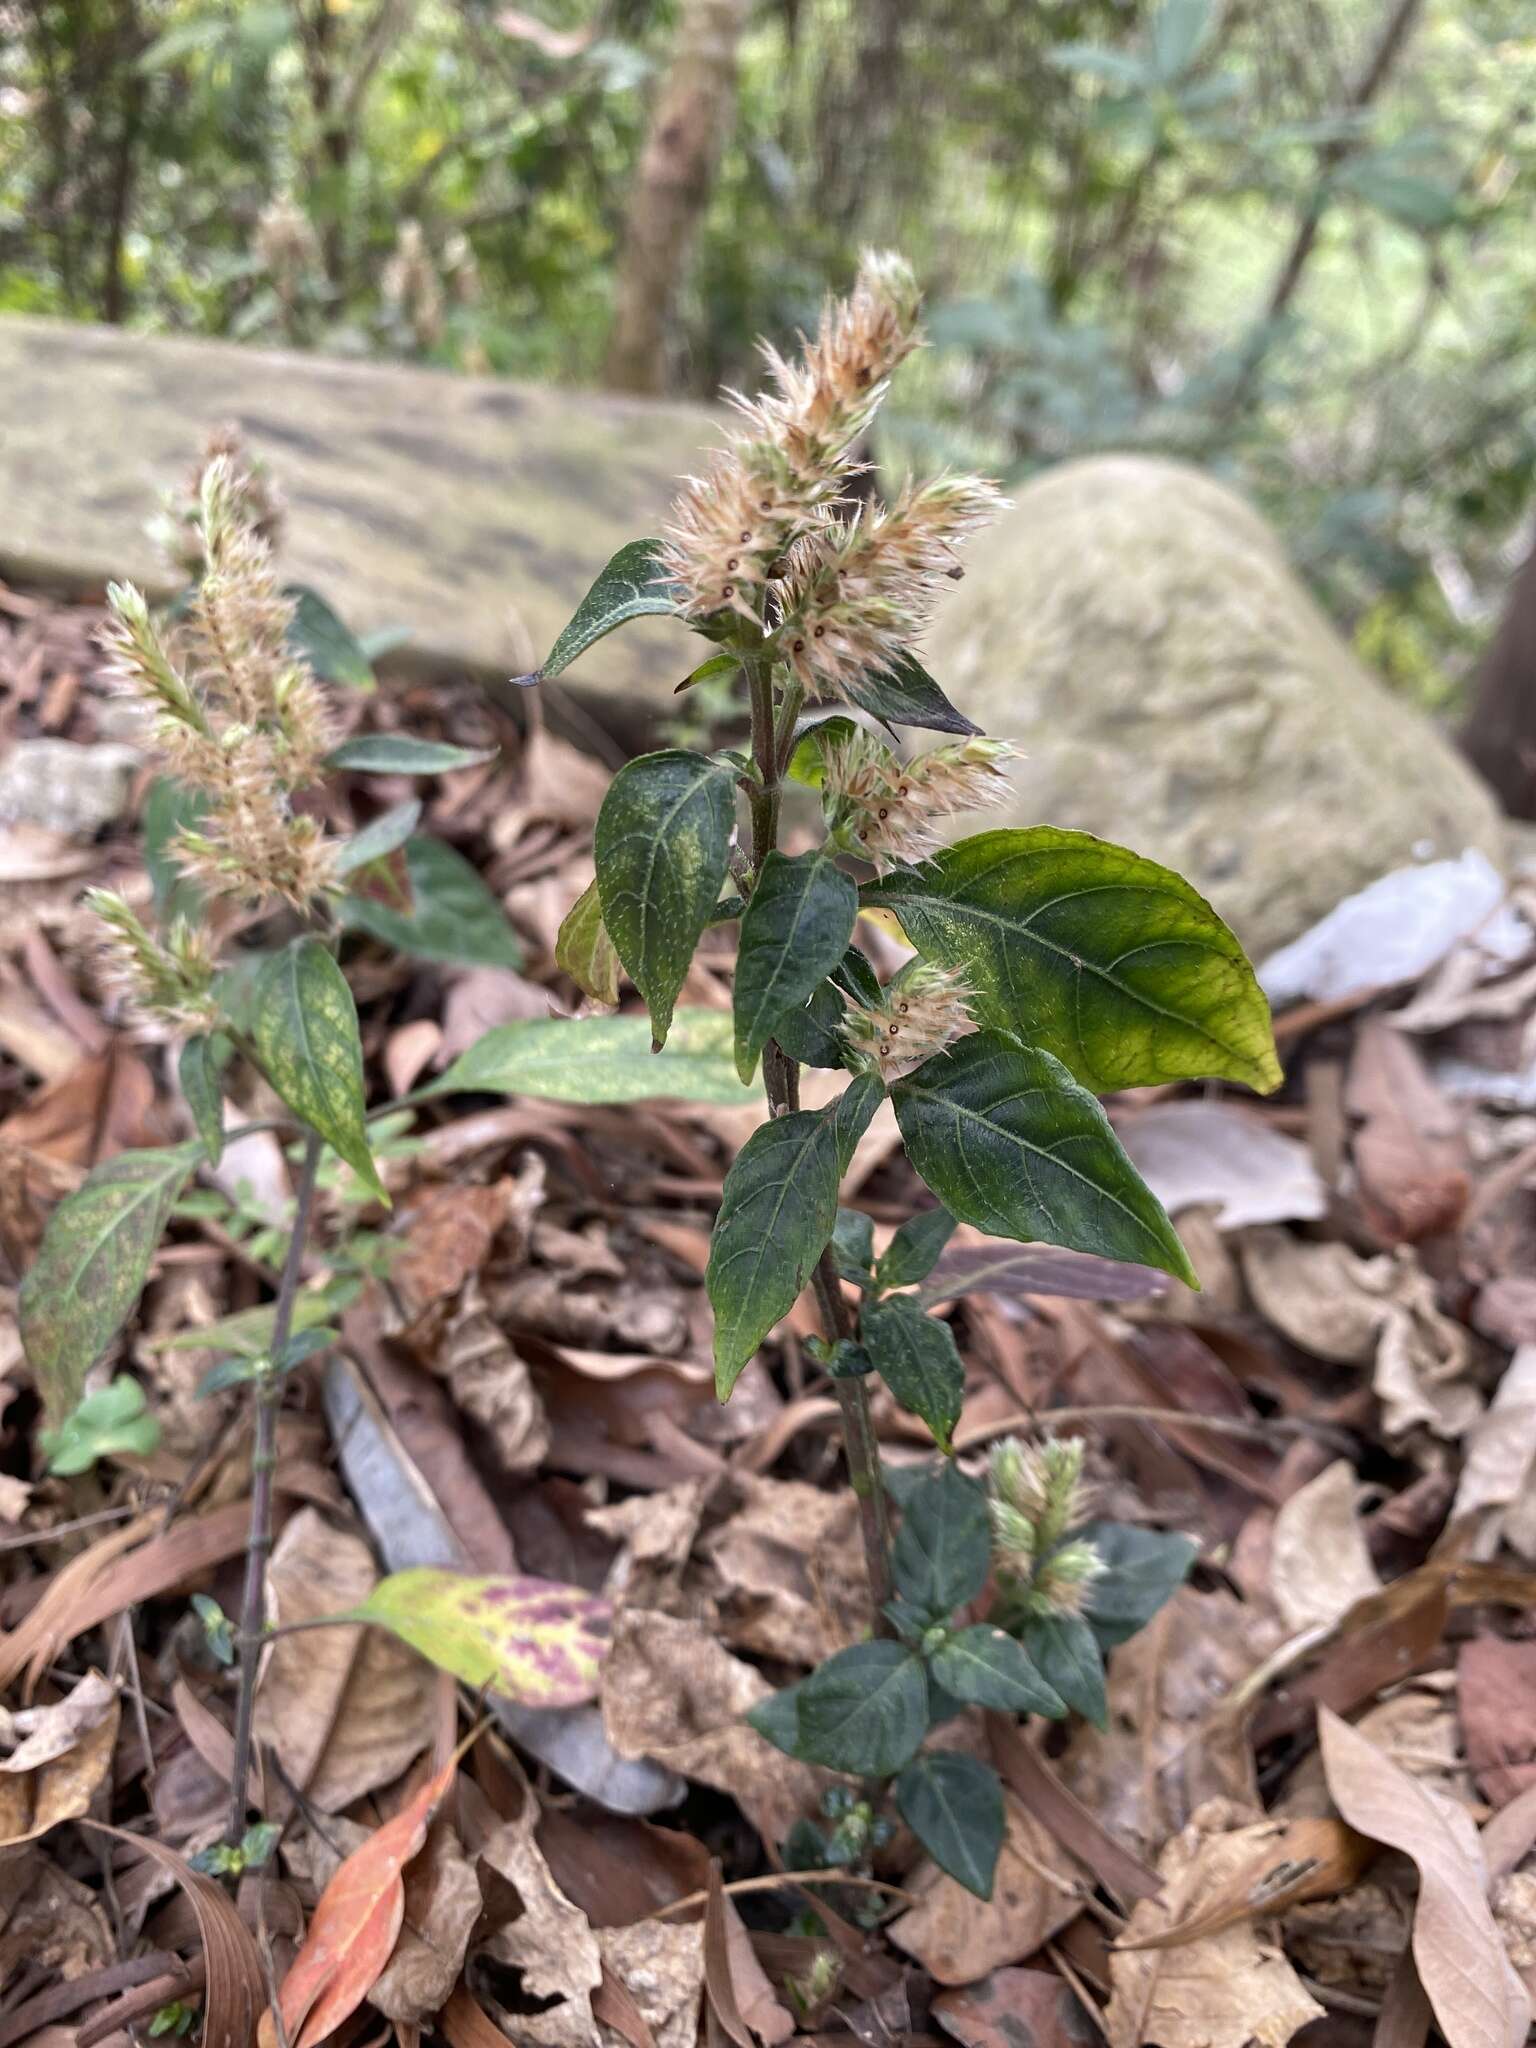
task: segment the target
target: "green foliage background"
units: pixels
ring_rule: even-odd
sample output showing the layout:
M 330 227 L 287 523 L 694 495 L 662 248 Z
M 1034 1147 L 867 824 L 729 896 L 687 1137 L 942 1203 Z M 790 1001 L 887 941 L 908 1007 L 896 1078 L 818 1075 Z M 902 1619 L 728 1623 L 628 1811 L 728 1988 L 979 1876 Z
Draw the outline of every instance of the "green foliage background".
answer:
M 1396 0 L 759 0 L 743 46 L 736 115 L 677 328 L 672 372 L 680 392 L 750 381 L 753 336 L 791 337 L 868 241 L 899 244 L 928 281 L 936 347 L 908 377 L 881 449 L 888 463 L 978 462 L 1016 478 L 1080 452 L 1127 447 L 1179 454 L 1240 482 L 1278 521 L 1301 567 L 1370 661 L 1430 704 L 1455 699 L 1515 560 L 1536 464 L 1536 356 L 1526 344 L 1536 273 L 1529 186 L 1536 146 L 1536 30 L 1521 0 L 1424 0 L 1370 104 L 1354 107 Z M 0 311 L 39 312 L 589 384 L 600 376 L 624 217 L 653 89 L 678 27 L 667 0 L 292 0 L 18 0 L 0 37 Z M 421 224 L 416 289 L 391 263 L 403 221 Z M 1292 292 L 1281 281 L 1308 221 L 1316 230 Z

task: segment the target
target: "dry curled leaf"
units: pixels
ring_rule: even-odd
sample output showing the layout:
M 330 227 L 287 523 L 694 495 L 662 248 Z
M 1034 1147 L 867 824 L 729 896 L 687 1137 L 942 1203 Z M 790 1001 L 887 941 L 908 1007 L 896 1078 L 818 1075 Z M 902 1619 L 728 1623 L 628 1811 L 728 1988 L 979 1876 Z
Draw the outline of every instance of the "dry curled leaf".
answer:
M 1247 1860 L 1234 1860 L 1220 1884 L 1203 1892 L 1195 1908 L 1155 1934 L 1121 1939 L 1116 1945 L 1117 1953 L 1178 1947 L 1299 1904 L 1332 1896 L 1352 1885 L 1376 1853 L 1374 1845 L 1336 1818 L 1301 1816 L 1291 1820 L 1262 1823 L 1240 1831 L 1253 1850 Z
M 1221 1898 L 1239 1875 L 1252 1870 L 1256 1849 L 1274 1839 L 1271 1823 L 1241 1825 L 1242 1814 L 1225 1801 L 1213 1800 L 1198 1809 L 1188 1826 L 1167 1843 L 1158 1865 L 1165 1886 L 1157 1898 L 1139 1901 L 1128 1925 L 1129 1944 L 1110 1950 L 1111 2001 L 1103 2018 L 1111 2048 L 1140 2048 L 1145 2041 L 1167 2048 L 1245 2048 L 1253 2042 L 1279 2048 L 1321 2013 L 1276 1942 L 1246 1918 L 1171 1946 L 1152 1946 L 1158 1938 L 1201 1919 L 1211 1898 Z
M 1369 1554 L 1357 1507 L 1358 1483 L 1352 1464 L 1339 1458 L 1282 1503 L 1276 1514 L 1271 1538 L 1270 1589 L 1285 1625 L 1294 1631 L 1335 1622 L 1359 1599 L 1381 1590 L 1381 1582 Z
M 58 1824 L 84 1816 L 110 1773 L 121 1709 L 115 1692 L 99 1717 L 80 1731 L 69 1748 L 53 1753 L 35 1769 L 14 1770 L 0 1778 L 0 1845 L 11 1846 L 37 1838 Z
M 1012 1967 L 997 1970 L 971 1985 L 946 1990 L 933 1999 L 932 2016 L 964 2048 L 1035 2048 L 1089 2048 L 1101 2038 L 1071 1987 L 1053 1972 Z
M 52 1704 L 11 1713 L 0 1708 L 0 1743 L 17 1743 L 11 1755 L 0 1762 L 0 1772 L 23 1773 L 38 1770 L 66 1753 L 112 1712 L 118 1697 L 116 1685 L 95 1670 L 83 1676 L 65 1698 Z
M 492 1931 L 484 1942 L 484 1952 L 498 1962 L 519 1970 L 525 1994 L 541 2002 L 541 2010 L 524 2018 L 525 2039 L 541 2048 L 589 2048 L 593 2034 L 592 1995 L 602 1981 L 603 1967 L 598 1942 L 586 1916 L 559 1888 L 534 1834 L 540 1811 L 531 1791 L 524 1784 L 521 1809 L 513 1820 L 495 1821 L 477 1844 L 476 1857 Z
M 399 1939 L 387 1965 L 369 1993 L 369 2003 L 398 2025 L 421 2025 L 441 2009 L 457 1980 L 482 1902 L 479 1882 L 454 1829 L 441 1817 L 430 1828 L 425 1848 L 407 1867 L 404 1878 L 404 1914 Z
M 1486 1897 L 1487 1877 L 1475 1828 L 1463 1809 L 1435 1796 L 1338 1715 L 1323 1707 L 1318 1715 L 1319 1741 L 1329 1790 L 1341 1814 L 1359 1832 L 1410 1857 L 1419 1872 L 1420 1888 L 1413 1921 L 1412 1950 L 1422 1986 L 1450 2048 L 1520 2048 L 1531 2022 L 1530 2001 L 1507 1956 Z

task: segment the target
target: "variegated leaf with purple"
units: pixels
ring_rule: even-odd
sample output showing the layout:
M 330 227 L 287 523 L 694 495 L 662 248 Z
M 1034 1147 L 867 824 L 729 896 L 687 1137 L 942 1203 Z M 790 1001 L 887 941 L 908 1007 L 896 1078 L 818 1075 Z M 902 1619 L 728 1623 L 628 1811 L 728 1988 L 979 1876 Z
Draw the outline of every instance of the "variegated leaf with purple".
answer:
M 430 1662 L 476 1688 L 486 1687 L 507 1698 L 532 1707 L 574 1706 L 595 1696 L 611 1619 L 610 1604 L 582 1589 L 530 1576 L 474 1576 L 424 1566 L 385 1576 L 349 1618 L 375 1623 L 389 1630 Z

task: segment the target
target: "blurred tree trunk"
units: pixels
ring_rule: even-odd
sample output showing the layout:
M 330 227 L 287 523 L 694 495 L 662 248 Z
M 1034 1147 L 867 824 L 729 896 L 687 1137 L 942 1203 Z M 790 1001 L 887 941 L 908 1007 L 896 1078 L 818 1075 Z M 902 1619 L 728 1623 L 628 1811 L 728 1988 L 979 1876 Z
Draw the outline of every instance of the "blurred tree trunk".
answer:
M 1536 819 L 1536 550 L 1534 546 L 1512 586 L 1498 630 L 1481 665 L 1472 709 L 1461 736 L 1464 751 L 1494 789 L 1509 814 L 1520 819 Z
M 748 0 L 683 0 L 671 61 L 658 93 L 636 178 L 619 259 L 616 313 L 605 365 L 606 381 L 616 389 L 658 394 L 666 385 L 667 343 L 734 108 L 738 48 L 748 14 Z

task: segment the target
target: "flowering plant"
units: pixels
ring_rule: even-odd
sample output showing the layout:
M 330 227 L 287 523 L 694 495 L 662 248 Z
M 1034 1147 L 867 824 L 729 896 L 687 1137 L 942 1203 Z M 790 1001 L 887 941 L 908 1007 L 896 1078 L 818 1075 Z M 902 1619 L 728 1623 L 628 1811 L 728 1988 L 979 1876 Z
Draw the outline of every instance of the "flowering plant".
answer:
M 1124 848 L 1055 827 L 993 830 L 945 844 L 946 821 L 1007 795 L 1011 749 L 978 733 L 913 652 L 969 536 L 1004 506 L 989 481 L 957 475 L 902 487 L 888 505 L 857 500 L 860 444 L 900 363 L 919 345 L 917 288 L 899 258 L 868 256 L 850 297 L 830 305 L 798 362 L 767 349 L 768 391 L 740 398 L 730 441 L 685 488 L 658 540 L 632 542 L 609 563 L 532 682 L 555 675 L 608 632 L 645 613 L 679 614 L 718 648 L 686 681 L 740 675 L 751 712 L 748 752 L 665 749 L 629 762 L 611 781 L 596 824 L 596 881 L 567 919 L 559 957 L 595 999 L 613 1001 L 619 964 L 646 1001 L 656 1050 L 665 1047 L 693 953 L 707 927 L 738 925 L 732 1032 L 740 1079 L 761 1075 L 769 1113 L 727 1173 L 707 1271 L 720 1399 L 809 1285 L 824 1331 L 811 1347 L 839 1399 L 850 1478 L 860 1503 L 875 1632 L 753 1711 L 756 1728 L 796 1758 L 894 1785 L 899 1812 L 943 1869 L 987 1897 L 1004 1829 L 1003 1791 L 990 1765 L 926 1737 L 967 1703 L 1010 1712 L 1104 1714 L 1103 1650 L 1144 1622 L 1189 1566 L 1185 1539 L 1087 1522 L 1080 1442 L 999 1448 L 988 1489 L 953 1462 L 964 1375 L 953 1333 L 922 1291 L 956 1224 L 1196 1276 L 1169 1220 L 1116 1139 L 1095 1092 L 1214 1074 L 1267 1090 L 1279 1081 L 1267 1007 L 1237 940 L 1187 882 Z M 938 1200 L 905 1223 L 877 1261 L 871 1221 L 837 1204 L 853 1149 L 883 1100 L 892 1101 L 910 1162 Z M 928 1425 L 945 1461 L 915 1478 L 880 1470 L 868 1391 L 874 1380 Z M 853 935 L 865 909 L 894 917 L 915 956 L 883 985 Z M 786 781 L 820 792 L 823 843 L 791 855 L 778 844 Z M 849 1076 L 829 1108 L 801 1107 L 804 1066 Z M 893 742 L 897 726 L 934 730 L 942 741 L 908 758 Z

